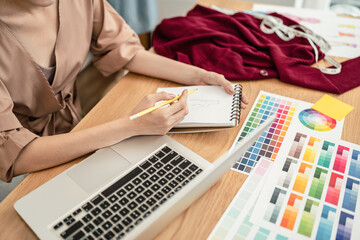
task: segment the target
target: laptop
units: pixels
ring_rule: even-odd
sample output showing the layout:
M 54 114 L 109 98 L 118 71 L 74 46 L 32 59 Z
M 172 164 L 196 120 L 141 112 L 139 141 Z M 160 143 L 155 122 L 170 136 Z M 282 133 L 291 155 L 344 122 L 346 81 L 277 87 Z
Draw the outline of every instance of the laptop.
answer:
M 140 136 L 131 138 L 109 147 L 100 149 L 90 156 L 47 182 L 17 201 L 14 205 L 15 209 L 40 239 L 83 239 L 152 239 L 169 223 L 205 192 L 234 165 L 236 161 L 270 125 L 275 118 L 274 116 L 264 121 L 260 126 L 237 144 L 237 148 L 224 154 L 212 164 L 168 136 Z

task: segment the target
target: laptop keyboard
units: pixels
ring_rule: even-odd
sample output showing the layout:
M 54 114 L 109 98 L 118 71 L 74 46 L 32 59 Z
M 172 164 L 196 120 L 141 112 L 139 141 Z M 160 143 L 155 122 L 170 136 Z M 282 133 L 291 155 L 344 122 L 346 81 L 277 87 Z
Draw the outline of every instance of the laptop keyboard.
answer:
M 203 171 L 202 169 L 167 146 L 166 146 L 150 157 L 141 162 L 138 166 L 104 190 L 100 192 L 94 197 L 60 221 L 53 226 L 54 231 L 63 239 L 83 239 L 81 240 L 122 238 L 144 219 L 180 190 L 190 181 Z

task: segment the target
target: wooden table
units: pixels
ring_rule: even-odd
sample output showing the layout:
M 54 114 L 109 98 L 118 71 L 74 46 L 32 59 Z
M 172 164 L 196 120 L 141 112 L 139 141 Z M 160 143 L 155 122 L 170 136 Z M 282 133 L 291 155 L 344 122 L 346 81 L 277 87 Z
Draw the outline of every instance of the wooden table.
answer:
M 241 186 L 247 176 L 233 171 L 229 172 L 207 192 L 180 215 L 161 232 L 156 239 L 206 239 Z M 73 131 L 79 130 L 103 123 L 123 116 L 127 113 L 147 94 L 156 91 L 157 87 L 163 87 L 178 86 L 173 83 L 130 73 L 121 80 L 86 116 L 76 127 Z M 85 158 L 81 158 L 69 163 L 50 169 L 30 174 L 25 179 L 0 205 L 0 239 L 36 239 L 35 235 L 15 211 L 13 207 L 14 202 L 71 166 Z M 215 160 L 231 146 L 240 128 L 238 127 L 223 131 L 208 133 L 186 134 L 174 134 L 170 136 L 211 162 Z M 239 81 L 243 86 L 244 91 L 250 102 L 249 107 L 241 113 L 241 123 L 243 123 L 260 90 L 262 90 L 305 101 L 314 102 L 324 95 L 324 92 L 304 88 L 284 83 L 276 79 L 268 80 L 246 81 Z M 355 108 L 346 118 L 342 139 L 353 143 L 360 144 L 360 129 L 359 125 L 360 109 L 360 87 L 339 95 L 329 94 L 355 107 Z M 223 7 L 236 10 L 251 9 L 253 3 L 231 0 L 199 0 L 200 4 L 207 6 L 214 4 Z

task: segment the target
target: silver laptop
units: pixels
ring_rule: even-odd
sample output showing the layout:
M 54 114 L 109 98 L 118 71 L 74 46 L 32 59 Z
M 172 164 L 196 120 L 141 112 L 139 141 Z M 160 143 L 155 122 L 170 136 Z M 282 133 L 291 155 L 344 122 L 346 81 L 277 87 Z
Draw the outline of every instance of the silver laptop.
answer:
M 270 125 L 275 117 L 270 117 L 249 135 L 239 142 L 236 149 L 226 153 L 212 164 L 168 136 L 146 136 L 134 137 L 107 148 L 100 149 L 90 156 L 39 187 L 16 202 L 14 208 L 40 239 L 152 239 L 169 223 L 207 190 L 233 166 L 236 161 Z

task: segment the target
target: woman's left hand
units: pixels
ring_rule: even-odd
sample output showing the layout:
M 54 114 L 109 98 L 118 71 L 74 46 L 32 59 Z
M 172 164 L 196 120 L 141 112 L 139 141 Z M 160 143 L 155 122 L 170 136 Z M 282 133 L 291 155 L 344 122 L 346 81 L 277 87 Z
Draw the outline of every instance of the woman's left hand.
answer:
M 192 84 L 195 85 L 215 85 L 222 86 L 226 92 L 230 94 L 234 94 L 236 90 L 234 90 L 231 82 L 226 79 L 225 78 L 222 74 L 219 74 L 215 72 L 208 71 L 201 69 L 199 69 L 199 75 Z M 248 102 L 247 97 L 242 92 L 241 107 L 243 109 L 245 109 Z

